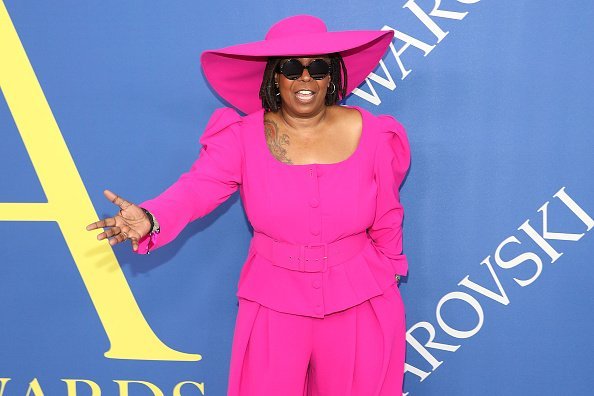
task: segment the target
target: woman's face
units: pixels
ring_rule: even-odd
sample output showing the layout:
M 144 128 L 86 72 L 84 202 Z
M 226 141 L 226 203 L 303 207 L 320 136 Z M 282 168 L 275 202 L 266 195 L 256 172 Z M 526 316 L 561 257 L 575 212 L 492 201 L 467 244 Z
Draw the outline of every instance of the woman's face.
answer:
M 330 75 L 328 74 L 321 79 L 317 80 L 311 77 L 308 70 L 304 68 L 302 74 L 294 80 L 289 79 L 279 72 L 275 74 L 275 80 L 278 84 L 279 89 L 282 102 L 281 106 L 283 111 L 302 116 L 317 114 L 325 108 L 325 98 L 330 80 Z M 297 59 L 302 65 L 307 66 L 317 59 L 322 59 L 330 65 L 330 59 L 326 56 L 317 56 L 315 57 L 291 58 L 283 59 L 280 63 L 281 66 L 290 59 Z

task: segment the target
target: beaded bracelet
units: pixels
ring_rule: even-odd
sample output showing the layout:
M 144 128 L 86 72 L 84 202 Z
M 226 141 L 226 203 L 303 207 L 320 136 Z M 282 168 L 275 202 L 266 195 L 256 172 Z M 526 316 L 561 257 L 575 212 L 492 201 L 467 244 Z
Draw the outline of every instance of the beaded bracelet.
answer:
M 147 217 L 150 223 L 149 240 L 147 244 L 147 249 L 146 254 L 150 254 L 150 249 L 155 245 L 156 241 L 156 237 L 160 232 L 160 227 L 154 216 L 147 209 L 140 207 L 143 211 Z
M 155 233 L 159 233 L 159 227 L 157 222 L 157 225 L 154 216 L 146 209 L 142 207 L 139 208 L 143 210 L 143 211 L 147 217 L 150 223 L 150 234 Z

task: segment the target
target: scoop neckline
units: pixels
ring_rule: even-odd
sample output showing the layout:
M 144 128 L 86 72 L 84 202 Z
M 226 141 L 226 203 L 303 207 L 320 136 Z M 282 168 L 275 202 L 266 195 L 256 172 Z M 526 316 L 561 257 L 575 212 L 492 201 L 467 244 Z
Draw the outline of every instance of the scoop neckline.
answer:
M 357 147 L 348 157 L 338 162 L 330 163 L 320 163 L 298 164 L 288 164 L 280 161 L 270 152 L 265 138 L 264 121 L 265 110 L 261 108 L 261 131 L 260 135 L 263 142 L 264 149 L 269 159 L 281 166 L 292 168 L 300 168 L 316 166 L 325 167 L 330 167 L 344 164 L 350 161 L 359 154 L 362 148 L 364 138 L 366 134 L 366 126 L 365 117 L 362 110 L 357 106 L 344 106 L 342 107 L 352 108 L 358 111 L 361 117 L 362 122 L 361 129 L 361 133 Z

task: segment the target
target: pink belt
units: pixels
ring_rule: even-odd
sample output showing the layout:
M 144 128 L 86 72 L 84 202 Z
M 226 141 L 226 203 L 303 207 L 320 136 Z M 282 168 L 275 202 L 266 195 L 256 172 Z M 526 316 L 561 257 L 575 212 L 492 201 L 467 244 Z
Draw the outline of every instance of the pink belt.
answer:
M 273 265 L 296 271 L 305 272 L 325 272 L 328 268 L 339 264 L 358 254 L 369 240 L 367 233 L 363 232 L 343 238 L 334 242 L 324 243 L 294 244 L 276 240 L 262 233 L 254 231 L 254 235 L 251 243 L 256 252 L 273 263 Z

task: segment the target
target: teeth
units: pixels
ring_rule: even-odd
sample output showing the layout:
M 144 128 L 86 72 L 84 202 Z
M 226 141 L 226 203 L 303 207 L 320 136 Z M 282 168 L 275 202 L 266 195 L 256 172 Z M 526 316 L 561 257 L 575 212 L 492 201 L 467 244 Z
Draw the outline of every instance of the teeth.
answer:
M 309 90 L 301 90 L 296 93 L 309 95 L 313 94 L 313 91 Z

